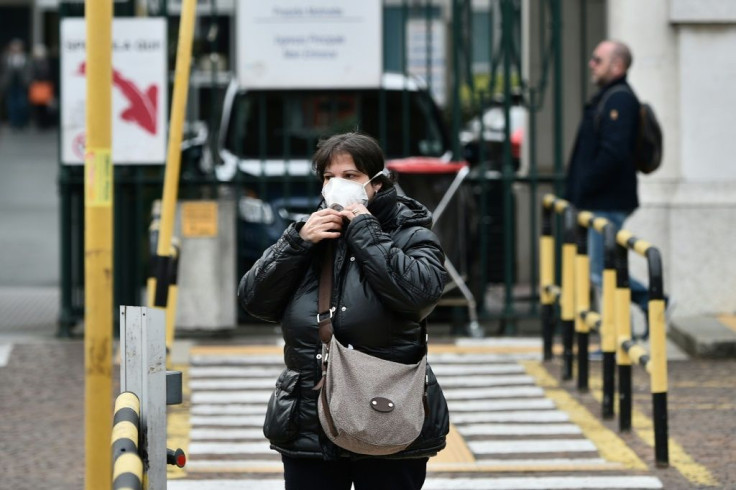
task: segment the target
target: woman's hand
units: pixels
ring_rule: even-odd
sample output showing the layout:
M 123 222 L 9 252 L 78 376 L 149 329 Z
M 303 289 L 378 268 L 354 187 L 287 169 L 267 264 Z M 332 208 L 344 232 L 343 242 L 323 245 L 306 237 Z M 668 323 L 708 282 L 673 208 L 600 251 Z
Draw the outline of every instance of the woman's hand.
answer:
M 340 212 L 341 216 L 351 221 L 357 216 L 361 214 L 372 214 L 368 210 L 363 204 L 355 203 L 356 204 L 351 204 L 345 209 Z
M 343 225 L 343 215 L 345 211 L 339 212 L 333 209 L 327 208 L 312 213 L 300 230 L 299 233 L 303 240 L 315 243 L 325 239 L 334 239 L 339 238 Z

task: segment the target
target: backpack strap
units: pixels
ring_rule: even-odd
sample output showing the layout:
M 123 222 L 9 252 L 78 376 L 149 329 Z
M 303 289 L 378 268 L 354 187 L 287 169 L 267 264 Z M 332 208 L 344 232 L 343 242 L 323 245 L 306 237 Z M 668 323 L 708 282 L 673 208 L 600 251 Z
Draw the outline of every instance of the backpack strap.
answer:
M 628 85 L 624 84 L 619 84 L 606 91 L 603 95 L 598 103 L 596 107 L 595 120 L 595 127 L 596 133 L 600 128 L 600 124 L 606 104 L 610 97 L 616 93 L 623 92 L 627 92 L 633 94 L 633 92 Z

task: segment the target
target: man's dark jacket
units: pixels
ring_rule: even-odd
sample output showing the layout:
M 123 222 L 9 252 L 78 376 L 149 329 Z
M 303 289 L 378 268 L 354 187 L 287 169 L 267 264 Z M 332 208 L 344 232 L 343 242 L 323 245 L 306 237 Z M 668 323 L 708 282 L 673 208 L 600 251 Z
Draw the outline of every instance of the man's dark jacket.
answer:
M 618 211 L 631 212 L 638 207 L 636 167 L 632 156 L 636 145 L 639 125 L 640 104 L 636 96 L 629 86 L 625 76 L 606 85 L 586 104 L 568 169 L 565 198 L 573 204 L 576 208 L 595 211 Z M 608 97 L 599 113 L 599 105 L 606 92 L 616 89 Z M 628 90 L 615 88 L 624 84 Z
M 437 238 L 431 231 L 431 213 L 417 201 L 397 195 L 394 187 L 377 194 L 368 207 L 372 214 L 357 215 L 343 230 L 343 237 L 335 241 L 335 255 L 332 303 L 336 310 L 332 320 L 335 336 L 340 342 L 380 358 L 408 364 L 418 362 L 424 354 L 421 323 L 436 305 L 446 282 L 444 255 Z M 332 444 L 322 431 L 317 414 L 317 392 L 312 389 L 321 377 L 321 345 L 316 318 L 318 311 L 318 282 L 325 241 L 315 244 L 302 240 L 298 231 L 304 222 L 290 226 L 242 278 L 238 290 L 240 304 L 252 315 L 267 321 L 280 322 L 285 341 L 284 356 L 286 368 L 279 378 L 267 410 L 264 432 L 274 450 L 293 457 L 335 459 L 341 457 L 359 457 Z M 415 458 L 431 456 L 444 448 L 449 426 L 449 416 L 445 398 L 428 364 L 429 388 L 429 412 L 419 437 L 410 447 L 388 458 Z

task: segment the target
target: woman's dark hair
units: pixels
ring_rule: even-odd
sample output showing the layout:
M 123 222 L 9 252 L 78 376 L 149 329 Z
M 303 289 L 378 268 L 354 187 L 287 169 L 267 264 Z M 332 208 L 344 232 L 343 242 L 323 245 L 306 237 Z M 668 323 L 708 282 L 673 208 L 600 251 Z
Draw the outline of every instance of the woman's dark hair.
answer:
M 335 156 L 346 153 L 350 155 L 359 171 L 371 177 L 384 170 L 384 157 L 382 149 L 375 139 L 362 133 L 350 132 L 329 137 L 318 142 L 316 151 L 313 157 L 313 169 L 319 178 L 323 176 L 326 168 Z

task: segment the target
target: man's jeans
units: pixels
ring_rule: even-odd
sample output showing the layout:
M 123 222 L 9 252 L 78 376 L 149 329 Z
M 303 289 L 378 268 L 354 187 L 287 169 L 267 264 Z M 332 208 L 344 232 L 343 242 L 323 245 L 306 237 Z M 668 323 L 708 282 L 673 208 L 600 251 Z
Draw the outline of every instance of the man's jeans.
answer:
M 602 285 L 602 279 L 604 255 L 604 250 L 603 235 L 589 228 L 588 235 L 588 247 L 590 262 L 591 281 L 597 288 L 600 292 Z M 632 277 L 629 277 L 632 303 L 637 304 L 647 319 L 649 297 L 648 288 Z M 620 230 L 629 213 L 621 211 L 591 211 L 598 217 L 604 218 L 614 225 L 616 232 Z

